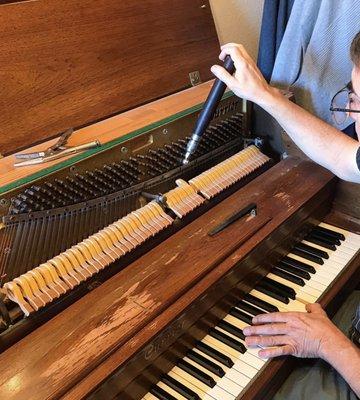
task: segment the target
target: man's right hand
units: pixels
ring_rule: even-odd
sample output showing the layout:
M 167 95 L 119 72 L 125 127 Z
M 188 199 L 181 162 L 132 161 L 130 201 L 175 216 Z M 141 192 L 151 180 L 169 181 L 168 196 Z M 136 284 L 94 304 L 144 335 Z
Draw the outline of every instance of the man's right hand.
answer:
M 268 84 L 253 60 L 241 44 L 230 43 L 223 46 L 219 58 L 223 61 L 228 54 L 233 59 L 236 69 L 234 76 L 230 75 L 224 68 L 218 65 L 214 65 L 211 69 L 214 75 L 226 84 L 237 96 L 254 102 L 260 104 L 267 100 L 276 90 Z

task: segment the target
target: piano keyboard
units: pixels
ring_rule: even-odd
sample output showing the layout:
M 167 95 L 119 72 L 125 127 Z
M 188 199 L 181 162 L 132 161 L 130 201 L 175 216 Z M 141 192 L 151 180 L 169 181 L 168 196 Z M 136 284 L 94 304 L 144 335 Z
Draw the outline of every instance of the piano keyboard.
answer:
M 177 187 L 164 194 L 164 204 L 159 204 L 155 201 L 150 202 L 142 208 L 134 211 L 101 230 L 37 267 L 4 284 L 3 289 L 9 299 L 18 304 L 24 315 L 28 316 L 44 307 L 113 263 L 164 229 L 173 224 L 175 220 L 168 212 L 180 219 L 204 203 L 208 199 L 223 191 L 269 161 L 268 157 L 260 152 L 256 146 L 250 146 L 195 178 L 188 183 L 181 179 L 176 180 Z
M 305 304 L 316 302 L 329 287 L 357 253 L 360 247 L 360 236 L 336 227 L 320 222 L 303 241 L 295 244 L 291 252 L 281 260 L 268 275 L 259 282 L 257 286 L 231 309 L 228 315 L 219 322 L 217 326 L 210 329 L 202 340 L 197 342 L 194 348 L 189 349 L 185 357 L 178 362 L 169 373 L 164 376 L 143 398 L 143 400 L 195 400 L 199 399 L 210 400 L 234 400 L 244 392 L 250 383 L 265 367 L 267 360 L 259 358 L 257 349 L 246 348 L 242 329 L 251 323 L 253 316 L 266 312 L 285 311 L 305 311 Z

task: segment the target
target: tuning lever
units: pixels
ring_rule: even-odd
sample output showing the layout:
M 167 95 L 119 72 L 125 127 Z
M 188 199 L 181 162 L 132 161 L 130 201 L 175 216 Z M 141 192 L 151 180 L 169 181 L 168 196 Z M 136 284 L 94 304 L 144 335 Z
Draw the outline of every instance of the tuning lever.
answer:
M 187 164 L 192 154 L 194 154 L 198 146 L 198 144 L 212 119 L 226 89 L 226 84 L 220 80 L 216 79 L 196 123 L 191 139 L 188 143 L 186 152 L 183 164 Z M 224 68 L 231 74 L 235 73 L 235 68 L 234 63 L 230 56 L 227 56 L 224 61 Z

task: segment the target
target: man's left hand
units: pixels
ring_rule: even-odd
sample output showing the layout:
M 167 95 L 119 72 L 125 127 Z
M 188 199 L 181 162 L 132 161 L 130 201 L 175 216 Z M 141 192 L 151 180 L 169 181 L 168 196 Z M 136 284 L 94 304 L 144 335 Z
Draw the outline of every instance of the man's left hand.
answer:
M 243 332 L 246 337 L 246 344 L 250 347 L 258 346 L 264 348 L 259 351 L 259 356 L 266 358 L 288 355 L 292 355 L 297 357 L 312 358 L 318 357 L 326 359 L 328 352 L 337 347 L 336 345 L 344 339 L 344 335 L 338 329 L 329 319 L 324 311 L 318 303 L 306 305 L 307 313 L 295 312 L 280 312 L 258 315 L 253 318 L 253 326 L 245 327 Z

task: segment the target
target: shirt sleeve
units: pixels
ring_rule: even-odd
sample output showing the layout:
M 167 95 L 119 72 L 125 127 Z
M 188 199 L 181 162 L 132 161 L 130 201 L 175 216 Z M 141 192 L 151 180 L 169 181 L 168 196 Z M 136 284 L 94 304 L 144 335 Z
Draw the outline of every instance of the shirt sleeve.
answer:
M 350 334 L 350 338 L 360 349 L 360 304 L 359 304 L 355 315 L 352 321 L 352 326 L 349 333 Z M 358 154 L 360 154 L 360 151 L 358 151 Z

